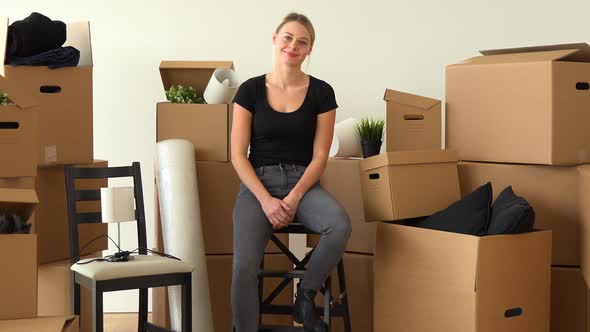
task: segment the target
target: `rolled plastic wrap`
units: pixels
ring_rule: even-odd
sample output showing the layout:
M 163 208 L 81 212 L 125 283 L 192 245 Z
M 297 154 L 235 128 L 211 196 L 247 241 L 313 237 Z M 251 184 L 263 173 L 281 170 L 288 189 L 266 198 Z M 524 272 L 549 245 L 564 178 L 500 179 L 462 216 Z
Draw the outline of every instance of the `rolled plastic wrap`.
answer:
M 335 126 L 333 139 L 329 154 L 330 157 L 362 157 L 362 150 L 360 140 L 355 130 L 355 127 L 357 120 L 353 118 L 349 118 L 336 124 Z
M 192 331 L 214 332 L 208 278 L 200 213 L 194 146 L 189 140 L 171 139 L 157 143 L 156 164 L 156 176 L 164 246 L 166 253 L 173 255 L 194 266 L 192 274 Z M 170 313 L 172 329 L 176 331 L 181 331 L 181 286 L 168 287 L 169 293 Z
M 225 68 L 216 68 L 204 92 L 204 99 L 209 104 L 230 104 L 239 86 L 239 81 L 234 70 Z

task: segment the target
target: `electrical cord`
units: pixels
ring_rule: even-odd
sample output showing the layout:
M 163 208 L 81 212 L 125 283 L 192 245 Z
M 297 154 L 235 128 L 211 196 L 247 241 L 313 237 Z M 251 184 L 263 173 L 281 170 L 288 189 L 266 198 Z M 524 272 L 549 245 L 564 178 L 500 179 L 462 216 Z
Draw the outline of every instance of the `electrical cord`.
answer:
M 110 262 L 125 262 L 133 259 L 133 254 L 139 254 L 139 247 L 131 251 L 122 251 L 120 247 L 116 243 L 108 234 L 104 234 L 93 239 L 85 244 L 80 251 L 81 252 L 89 245 L 95 241 L 101 238 L 106 237 L 116 246 L 119 251 L 112 255 L 108 255 L 100 258 L 96 258 L 85 262 L 78 262 L 75 264 L 83 265 L 95 262 L 105 261 Z M 147 252 L 156 254 L 160 256 L 181 261 L 181 259 L 169 254 L 163 253 L 153 250 L 146 248 Z

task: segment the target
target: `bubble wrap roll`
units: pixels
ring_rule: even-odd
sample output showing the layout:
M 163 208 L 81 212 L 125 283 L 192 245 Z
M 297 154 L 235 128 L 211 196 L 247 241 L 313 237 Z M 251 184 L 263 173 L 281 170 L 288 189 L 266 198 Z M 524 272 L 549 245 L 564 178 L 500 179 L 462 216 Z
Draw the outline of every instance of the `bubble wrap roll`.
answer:
M 352 118 L 349 118 L 336 124 L 335 126 L 333 139 L 329 154 L 330 157 L 362 157 L 362 149 L 360 141 L 355 129 L 356 119 Z
M 199 203 L 194 146 L 190 141 L 178 139 L 172 139 L 157 143 L 156 160 L 156 176 L 165 252 L 172 255 L 194 266 L 192 274 L 192 331 L 214 332 L 205 253 Z M 170 314 L 172 329 L 176 331 L 181 331 L 181 290 L 180 286 L 169 287 Z

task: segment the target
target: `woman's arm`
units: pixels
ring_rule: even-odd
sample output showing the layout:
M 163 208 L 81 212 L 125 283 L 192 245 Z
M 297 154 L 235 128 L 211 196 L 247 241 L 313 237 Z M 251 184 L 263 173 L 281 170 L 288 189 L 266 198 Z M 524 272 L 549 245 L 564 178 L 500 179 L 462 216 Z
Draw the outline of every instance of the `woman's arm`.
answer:
M 251 191 L 261 204 L 265 213 L 273 225 L 273 227 L 277 227 L 288 220 L 288 216 L 282 207 L 279 200 L 271 196 L 259 179 L 247 157 L 247 152 L 251 135 L 252 117 L 252 113 L 247 110 L 238 104 L 234 103 L 231 136 L 231 161 L 239 177 L 246 187 Z
M 325 169 L 329 154 L 329 150 L 332 143 L 335 121 L 336 109 L 318 115 L 313 150 L 313 157 L 305 172 L 298 182 L 295 186 L 283 201 L 289 208 L 290 216 L 293 217 L 296 211 L 299 202 L 308 190 L 319 180 Z

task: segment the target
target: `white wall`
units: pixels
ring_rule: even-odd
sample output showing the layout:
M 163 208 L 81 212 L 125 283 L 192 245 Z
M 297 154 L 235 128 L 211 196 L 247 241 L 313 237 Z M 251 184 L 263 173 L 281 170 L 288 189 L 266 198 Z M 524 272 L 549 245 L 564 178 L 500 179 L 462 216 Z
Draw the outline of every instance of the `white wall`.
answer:
M 544 0 L 448 1 L 401 0 L 379 1 L 260 1 L 167 1 L 109 0 L 76 2 L 61 0 L 46 1 L 34 0 L 10 1 L 4 0 L 3 12 L 13 20 L 24 18 L 32 11 L 38 11 L 52 18 L 65 21 L 90 20 L 94 53 L 94 102 L 95 156 L 115 164 L 127 164 L 136 159 L 142 163 L 149 242 L 153 244 L 153 162 L 155 143 L 155 102 L 165 100 L 158 69 L 159 60 L 233 60 L 240 75 L 243 79 L 268 71 L 271 67 L 271 34 L 283 16 L 290 10 L 300 11 L 308 15 L 316 27 L 317 39 L 308 72 L 331 83 L 340 106 L 337 119 L 368 114 L 384 117 L 385 106 L 382 97 L 386 87 L 437 98 L 444 98 L 444 65 L 474 56 L 481 49 L 586 41 L 590 38 L 589 20 L 590 2 L 582 0 L 548 1 Z M 133 311 L 138 307 L 135 297 L 115 295 L 105 298 L 106 311 Z M 123 243 L 135 240 L 134 231 L 125 229 Z

